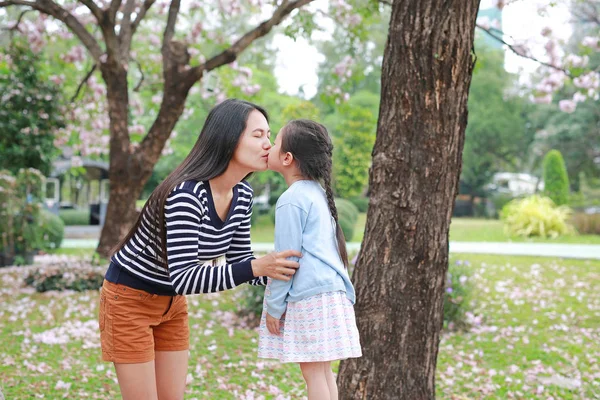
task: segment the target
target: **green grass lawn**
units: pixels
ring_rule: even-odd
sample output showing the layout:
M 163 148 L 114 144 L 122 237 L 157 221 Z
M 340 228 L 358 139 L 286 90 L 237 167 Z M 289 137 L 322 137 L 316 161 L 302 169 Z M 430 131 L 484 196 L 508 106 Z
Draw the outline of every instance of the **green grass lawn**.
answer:
M 600 262 L 521 257 L 461 255 L 452 257 L 451 262 L 466 264 L 471 268 L 474 291 L 472 298 L 473 325 L 467 332 L 445 332 L 441 338 L 437 374 L 437 397 L 441 399 L 594 399 L 600 391 Z M 96 319 L 99 294 L 95 291 L 34 293 L 32 289 L 21 286 L 29 267 L 0 268 L 0 386 L 7 399 L 52 398 L 85 398 L 108 399 L 120 398 L 113 365 L 101 361 Z M 236 399 L 264 395 L 266 399 L 274 399 L 281 394 L 282 398 L 301 399 L 304 395 L 304 387 L 298 366 L 256 359 L 257 333 L 234 313 L 242 292 L 238 289 L 221 294 L 188 296 L 191 333 L 191 353 L 186 399 Z M 552 376 L 560 376 L 572 385 L 571 390 L 548 382 Z
M 477 242 L 508 242 L 559 243 L 600 244 L 600 235 L 584 235 L 564 236 L 557 239 L 550 239 L 534 238 L 530 239 L 517 237 L 508 237 L 504 234 L 502 221 L 490 219 L 460 218 L 453 218 L 450 229 L 450 241 Z M 273 242 L 273 224 L 269 216 L 265 215 L 259 217 L 257 222 L 252 227 L 251 236 L 253 242 Z M 351 242 L 362 242 L 366 220 L 366 213 L 361 213 L 358 218 L 353 237 Z

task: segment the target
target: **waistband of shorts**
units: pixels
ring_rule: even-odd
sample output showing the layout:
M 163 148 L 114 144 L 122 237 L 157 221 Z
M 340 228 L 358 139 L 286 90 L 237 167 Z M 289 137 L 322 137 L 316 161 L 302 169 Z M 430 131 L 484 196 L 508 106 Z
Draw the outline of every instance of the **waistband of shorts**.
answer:
M 114 262 L 112 260 L 105 275 L 105 280 L 113 283 L 127 286 L 135 289 L 142 290 L 148 293 L 165 296 L 176 296 L 177 294 L 173 288 L 167 288 L 163 286 L 147 282 L 139 278 L 134 276 L 125 269 Z

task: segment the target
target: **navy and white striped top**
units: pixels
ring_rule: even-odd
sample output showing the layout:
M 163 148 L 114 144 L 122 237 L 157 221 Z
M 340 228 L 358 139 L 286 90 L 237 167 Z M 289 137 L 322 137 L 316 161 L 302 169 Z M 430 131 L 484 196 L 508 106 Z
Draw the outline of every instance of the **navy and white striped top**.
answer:
M 255 258 L 251 250 L 250 235 L 250 225 L 253 190 L 247 182 L 241 182 L 233 188 L 233 198 L 225 221 L 221 220 L 216 211 L 209 182 L 186 181 L 176 186 L 168 197 L 164 208 L 166 229 L 168 270 L 162 267 L 155 252 L 150 245 L 153 235 L 148 228 L 152 224 L 149 212 L 144 213 L 142 221 L 134 235 L 113 257 L 105 278 L 114 283 L 119 283 L 151 293 L 165 295 L 183 295 L 215 292 L 230 289 L 246 282 L 256 285 L 266 285 L 266 277 L 254 278 L 251 267 L 251 260 Z M 221 265 L 213 265 L 212 261 L 224 256 L 226 263 Z

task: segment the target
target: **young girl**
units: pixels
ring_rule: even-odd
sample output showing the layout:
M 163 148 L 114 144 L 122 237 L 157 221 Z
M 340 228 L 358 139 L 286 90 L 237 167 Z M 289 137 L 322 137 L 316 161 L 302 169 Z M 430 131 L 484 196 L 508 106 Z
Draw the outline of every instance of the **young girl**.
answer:
M 325 127 L 311 120 L 295 120 L 288 123 L 277 136 L 268 158 L 268 168 L 282 174 L 289 187 L 281 196 L 276 204 L 275 225 L 275 248 L 301 251 L 300 267 L 290 281 L 269 280 L 265 293 L 264 307 L 260 326 L 259 349 L 258 356 L 264 358 L 276 358 L 283 362 L 298 362 L 307 385 L 309 400 L 338 399 L 337 388 L 330 361 L 362 356 L 353 308 L 355 293 L 347 272 L 348 259 L 343 234 L 339 226 L 331 185 L 332 157 L 333 145 Z

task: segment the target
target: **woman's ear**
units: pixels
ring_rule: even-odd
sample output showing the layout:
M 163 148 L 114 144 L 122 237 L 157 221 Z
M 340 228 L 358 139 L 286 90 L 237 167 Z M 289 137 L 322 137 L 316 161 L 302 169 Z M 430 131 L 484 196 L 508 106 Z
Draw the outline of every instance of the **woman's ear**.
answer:
M 283 157 L 282 164 L 285 166 L 289 166 L 293 163 L 294 159 L 294 157 L 292 153 L 288 152 L 286 152 Z

